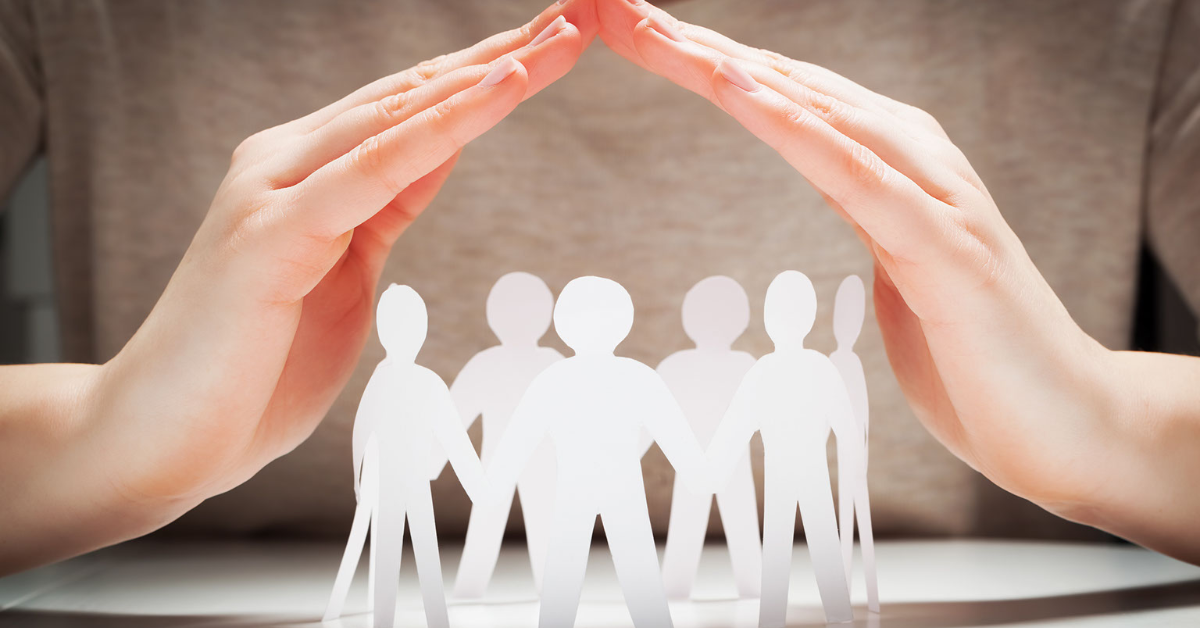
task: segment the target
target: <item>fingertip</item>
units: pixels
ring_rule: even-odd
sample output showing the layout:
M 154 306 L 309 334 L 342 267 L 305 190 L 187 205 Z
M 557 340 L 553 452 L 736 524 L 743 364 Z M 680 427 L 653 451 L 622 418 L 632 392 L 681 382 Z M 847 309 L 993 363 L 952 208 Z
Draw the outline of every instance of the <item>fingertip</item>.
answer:
M 510 55 L 506 55 L 499 60 L 480 81 L 477 85 L 481 88 L 490 88 L 506 81 L 515 73 L 524 67 L 520 62 Z
M 725 57 L 719 61 L 713 73 L 713 81 L 733 86 L 746 93 L 754 93 L 762 90 L 762 85 L 737 61 L 729 57 Z

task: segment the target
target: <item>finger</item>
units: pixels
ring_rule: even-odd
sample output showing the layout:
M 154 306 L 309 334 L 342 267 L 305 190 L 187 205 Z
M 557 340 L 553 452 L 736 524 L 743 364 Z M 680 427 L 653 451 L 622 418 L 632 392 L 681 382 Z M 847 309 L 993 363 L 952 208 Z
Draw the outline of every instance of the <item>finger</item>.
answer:
M 468 143 L 495 125 L 520 103 L 526 92 L 528 77 L 524 67 L 509 56 L 477 84 L 368 139 L 344 155 L 323 166 L 299 184 L 280 193 L 294 194 L 287 219 L 299 221 L 301 232 L 317 238 L 333 238 L 361 224 L 389 203 L 407 187 L 445 162 Z
M 723 61 L 712 77 L 714 93 L 726 110 L 749 130 L 777 151 L 820 191 L 832 199 L 876 242 L 895 257 L 908 259 L 933 249 L 941 241 L 958 211 L 932 198 L 911 180 L 898 172 L 872 151 L 839 132 L 818 116 L 769 87 L 741 75 L 732 61 Z
M 559 17 L 563 17 L 580 32 L 584 49 L 598 31 L 596 16 L 588 2 L 573 1 L 553 4 L 532 20 L 521 27 L 491 36 L 466 49 L 437 57 L 395 74 L 382 78 L 311 114 L 294 122 L 294 130 L 300 133 L 310 131 L 328 122 L 338 115 L 356 107 L 381 100 L 392 94 L 402 93 L 464 67 L 489 64 L 503 56 L 526 46 Z M 535 84 L 531 94 L 545 87 L 547 83 Z
M 662 74 L 663 65 L 646 58 L 640 46 L 643 38 L 650 34 L 647 30 L 656 30 L 671 38 L 671 30 L 685 40 L 694 42 L 726 56 L 761 64 L 816 91 L 862 108 L 891 114 L 915 128 L 945 138 L 945 132 L 932 117 L 916 108 L 872 91 L 832 71 L 817 65 L 791 59 L 777 53 L 742 44 L 710 29 L 677 20 L 667 12 L 643 2 L 635 4 L 622 0 L 599 0 L 597 11 L 601 26 L 601 34 L 607 44 L 631 60 L 651 71 Z M 706 96 L 711 93 L 703 81 L 693 80 L 683 86 Z M 674 80 L 674 76 L 663 74 L 667 78 Z
M 940 155 L 904 129 L 903 123 L 877 107 L 862 108 L 814 90 L 766 66 L 752 62 L 741 61 L 727 66 L 735 70 L 745 69 L 751 81 L 768 86 L 810 112 L 853 141 L 866 147 L 897 171 L 915 182 L 932 197 L 949 203 L 974 190 L 956 170 L 940 159 Z M 670 25 L 652 15 L 636 27 L 635 39 L 641 58 L 663 75 L 721 105 L 715 94 L 713 76 L 718 66 L 730 58 L 726 54 L 687 39 Z
M 296 184 L 325 164 L 345 154 L 367 139 L 384 131 L 476 84 L 489 72 L 510 56 L 527 68 L 530 86 L 525 98 L 536 88 L 550 84 L 568 72 L 582 52 L 580 32 L 560 16 L 529 44 L 489 65 L 474 65 L 461 68 L 411 90 L 388 96 L 380 100 L 353 108 L 337 116 L 324 125 L 296 139 L 299 148 L 280 155 L 266 167 L 272 171 L 271 179 L 274 187 L 286 187 Z
M 357 245 L 362 238 L 363 254 L 375 269 L 381 267 L 396 240 L 428 206 L 436 196 L 452 171 L 461 152 L 461 150 L 431 172 L 410 185 L 381 210 L 355 229 L 355 240 L 352 245 Z

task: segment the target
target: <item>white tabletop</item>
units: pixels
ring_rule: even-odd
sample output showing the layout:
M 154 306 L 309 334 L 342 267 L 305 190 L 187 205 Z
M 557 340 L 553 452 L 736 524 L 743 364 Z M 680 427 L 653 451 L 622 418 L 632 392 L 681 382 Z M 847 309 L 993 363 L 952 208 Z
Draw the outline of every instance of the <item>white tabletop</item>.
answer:
M 880 542 L 878 550 L 881 615 L 867 613 L 861 579 L 854 590 L 856 625 L 889 628 L 947 628 L 961 626 L 1069 626 L 1073 627 L 1200 626 L 1200 568 L 1131 546 L 970 541 Z M 342 549 L 336 544 L 227 543 L 171 544 L 141 540 L 62 563 L 0 580 L 0 626 L 108 627 L 205 626 L 223 627 L 318 626 Z M 487 597 L 479 601 L 449 601 L 452 626 L 528 628 L 536 625 L 537 604 L 522 546 L 506 546 Z M 757 601 L 736 599 L 723 545 L 707 546 L 693 601 L 670 604 L 676 627 L 750 627 L 756 625 Z M 632 625 L 603 542 L 593 547 L 577 624 L 578 628 L 612 628 Z M 820 625 L 823 617 L 803 544 L 796 547 L 789 612 L 789 625 Z M 412 557 L 405 551 L 397 626 L 424 626 Z M 371 626 L 365 605 L 366 565 L 358 572 L 344 618 L 327 626 L 362 628 Z M 447 583 L 451 583 L 459 549 L 447 547 L 443 557 Z

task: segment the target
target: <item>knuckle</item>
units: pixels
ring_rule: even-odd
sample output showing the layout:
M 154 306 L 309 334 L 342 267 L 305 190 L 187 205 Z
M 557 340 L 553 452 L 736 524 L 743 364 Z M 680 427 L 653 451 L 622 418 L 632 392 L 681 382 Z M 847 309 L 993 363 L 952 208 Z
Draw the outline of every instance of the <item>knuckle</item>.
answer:
M 901 117 L 922 127 L 936 132 L 940 135 L 945 135 L 940 123 L 932 114 L 920 108 L 910 105 L 904 105 L 901 110 Z
M 386 190 L 394 195 L 399 194 L 403 188 L 397 184 L 387 171 L 383 154 L 383 145 L 377 136 L 372 136 L 353 149 L 348 157 L 349 167 L 377 179 L 384 185 Z
M 373 104 L 375 114 L 379 121 L 384 124 L 389 126 L 401 120 L 407 104 L 408 99 L 404 93 L 399 93 L 390 95 L 378 101 Z
M 414 77 L 417 81 L 419 85 L 436 78 L 440 73 L 446 57 L 444 54 L 429 60 L 423 61 L 413 68 Z
M 888 170 L 883 161 L 869 149 L 856 142 L 850 142 L 850 147 L 845 151 L 844 164 L 851 185 L 856 189 L 872 189 L 880 187 L 886 183 Z
M 231 156 L 231 164 L 236 164 L 250 158 L 260 152 L 260 147 L 266 144 L 266 131 L 260 131 L 246 138 L 237 145 L 234 149 Z
M 446 100 L 436 104 L 430 109 L 429 120 L 437 135 L 450 141 L 457 149 L 465 146 L 465 139 L 459 137 L 458 128 L 452 117 L 455 106 L 453 100 Z

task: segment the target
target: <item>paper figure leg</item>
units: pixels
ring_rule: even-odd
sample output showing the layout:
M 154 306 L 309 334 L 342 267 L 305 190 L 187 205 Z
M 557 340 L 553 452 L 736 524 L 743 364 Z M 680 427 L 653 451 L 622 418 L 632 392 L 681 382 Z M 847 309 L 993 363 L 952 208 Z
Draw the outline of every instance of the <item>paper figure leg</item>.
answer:
M 423 480 L 410 487 L 410 499 L 408 507 L 408 517 L 414 554 L 428 628 L 448 628 L 449 622 L 435 526 L 433 507 L 429 483 Z
M 554 502 L 553 497 L 553 474 L 547 478 L 522 478 L 517 487 L 522 509 L 526 538 L 535 588 L 540 591 L 547 555 L 549 532 L 548 528 L 553 517 Z
M 635 628 L 670 628 L 672 623 L 662 579 L 642 481 L 640 476 L 635 483 L 621 489 L 621 500 L 602 511 L 601 516 L 616 573 Z
M 838 467 L 838 522 L 843 562 L 846 569 L 846 577 L 848 585 L 852 589 L 854 529 L 855 490 L 854 485 L 857 474 L 855 470 L 848 467 L 848 462 L 839 457 L 837 461 Z
M 341 616 L 351 583 L 362 553 L 370 520 L 372 516 L 371 500 L 364 496 L 357 506 L 348 540 L 325 613 L 322 621 L 330 621 Z
M 675 480 L 668 528 L 663 558 L 662 573 L 663 584 L 669 599 L 687 599 L 691 595 L 701 555 L 711 509 L 712 494 L 699 495 L 689 490 L 677 474 Z
M 556 496 L 555 510 L 547 559 L 545 566 L 539 613 L 539 628 L 570 628 L 575 622 L 597 513 L 579 503 L 579 496 L 560 490 Z
M 484 595 L 494 571 L 498 558 L 512 502 L 511 494 L 508 498 L 473 505 L 469 519 L 466 537 L 455 583 L 454 594 L 457 598 L 479 598 Z
M 873 539 L 873 533 L 869 501 L 869 492 L 865 482 L 861 477 L 856 484 L 856 501 L 863 558 L 863 566 L 867 589 L 869 610 L 878 613 L 880 609 L 878 595 L 877 575 Z
M 781 628 L 785 626 L 794 538 L 798 492 L 797 481 L 793 472 L 768 468 L 764 481 L 764 514 L 763 527 L 761 593 L 759 620 L 759 628 Z
M 378 523 L 379 485 L 377 476 L 372 491 L 362 493 L 369 496 L 371 506 L 371 518 L 368 551 L 368 571 L 367 608 L 374 608 L 374 601 L 378 548 L 378 539 L 380 535 Z
M 815 452 L 811 455 L 805 456 L 799 495 L 799 505 L 808 547 L 827 622 L 834 623 L 851 621 L 853 617 L 839 542 L 826 457 L 820 452 Z
M 374 628 L 392 628 L 394 623 L 403 545 L 405 518 L 404 494 L 397 487 L 381 485 L 380 498 L 377 503 L 375 524 L 372 530 L 373 549 L 376 553 L 376 568 L 378 573 L 374 583 L 374 594 L 372 602 Z
M 758 528 L 757 505 L 753 475 L 749 454 L 735 466 L 732 477 L 725 490 L 717 494 L 717 502 L 739 596 L 743 598 L 758 598 L 761 592 L 762 550 Z

